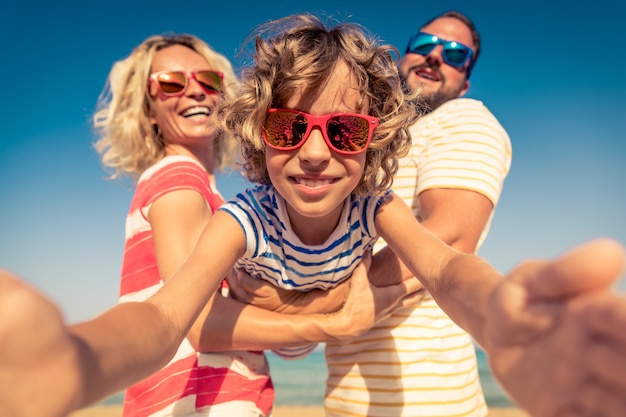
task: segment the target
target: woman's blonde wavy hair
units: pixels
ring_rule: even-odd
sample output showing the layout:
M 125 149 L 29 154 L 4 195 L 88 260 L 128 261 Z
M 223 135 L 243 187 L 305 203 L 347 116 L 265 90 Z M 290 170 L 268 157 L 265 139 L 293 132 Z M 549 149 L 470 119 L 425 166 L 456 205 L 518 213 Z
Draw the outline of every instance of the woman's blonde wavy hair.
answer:
M 153 100 L 148 93 L 147 89 L 152 63 L 157 52 L 172 45 L 182 45 L 191 49 L 206 59 L 209 67 L 224 74 L 224 98 L 233 97 L 239 84 L 229 60 L 194 35 L 176 34 L 174 35 L 158 35 L 149 37 L 134 49 L 128 57 L 115 63 L 110 72 L 105 86 L 99 97 L 93 119 L 93 125 L 97 138 L 94 146 L 101 156 L 103 165 L 112 169 L 111 179 L 126 174 L 136 180 L 143 171 L 165 156 L 165 151 L 159 128 L 151 123 L 150 118 Z M 214 139 L 214 159 L 216 168 L 222 170 L 233 163 L 234 149 L 237 143 L 222 132 Z
M 353 193 L 360 194 L 380 194 L 390 187 L 398 166 L 398 157 L 408 152 L 411 142 L 408 128 L 420 114 L 420 108 L 410 101 L 403 90 L 394 55 L 399 56 L 397 49 L 390 45 L 379 45 L 376 39 L 357 23 L 340 23 L 328 29 L 319 18 L 308 14 L 291 16 L 262 25 L 249 37 L 247 44 L 255 39 L 254 65 L 243 70 L 241 87 L 238 95 L 232 99 L 226 100 L 218 107 L 218 122 L 240 142 L 244 161 L 242 165 L 244 173 L 250 181 L 265 184 L 270 184 L 265 157 L 265 147 L 262 137 L 262 127 L 269 108 L 283 107 L 295 90 L 305 85 L 305 94 L 315 94 L 332 73 L 338 62 L 345 62 L 355 75 L 362 98 L 362 106 L 368 105 L 370 115 L 379 118 L 380 124 L 374 132 L 370 146 L 366 152 L 366 163 L 363 176 Z

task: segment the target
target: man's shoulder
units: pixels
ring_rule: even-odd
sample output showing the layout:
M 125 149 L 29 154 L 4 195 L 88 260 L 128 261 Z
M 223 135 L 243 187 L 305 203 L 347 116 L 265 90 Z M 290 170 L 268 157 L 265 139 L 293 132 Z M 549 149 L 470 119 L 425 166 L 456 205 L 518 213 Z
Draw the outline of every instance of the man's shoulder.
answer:
M 466 98 L 462 97 L 449 100 L 441 105 L 436 109 L 432 112 L 441 111 L 482 111 L 486 112 L 491 113 L 482 101 L 474 98 Z
M 465 120 L 466 123 L 469 119 L 499 125 L 500 123 L 496 116 L 492 113 L 482 101 L 474 98 L 455 98 L 444 103 L 434 110 L 431 114 L 433 117 L 442 121 L 451 119 L 456 120 Z
M 480 100 L 469 98 L 457 98 L 445 102 L 436 109 L 419 120 L 412 126 L 410 131 L 415 143 L 419 137 L 431 142 L 434 136 L 440 140 L 457 141 L 461 138 L 468 139 L 479 135 L 483 141 L 489 138 L 492 142 L 497 142 L 506 148 L 510 148 L 510 140 L 506 131 L 499 121 Z

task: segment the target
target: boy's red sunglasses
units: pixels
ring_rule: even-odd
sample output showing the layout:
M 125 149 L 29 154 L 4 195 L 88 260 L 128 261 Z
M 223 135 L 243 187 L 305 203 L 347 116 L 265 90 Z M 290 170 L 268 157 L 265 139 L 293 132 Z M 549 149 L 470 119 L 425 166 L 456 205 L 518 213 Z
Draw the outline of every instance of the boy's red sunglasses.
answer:
M 161 71 L 150 74 L 150 81 L 156 85 L 160 94 L 166 97 L 180 96 L 184 94 L 189 84 L 191 79 L 195 79 L 205 92 L 209 94 L 217 94 L 222 92 L 223 88 L 223 73 L 211 70 L 203 70 L 194 72 L 182 71 Z
M 333 151 L 343 154 L 357 154 L 366 150 L 369 145 L 374 130 L 380 122 L 376 117 L 360 114 L 340 113 L 317 116 L 300 111 L 289 109 L 281 109 L 273 108 L 268 111 L 263 128 L 263 137 L 266 144 L 274 149 L 283 150 L 293 150 L 302 146 L 308 138 L 314 126 L 319 127 L 327 144 Z

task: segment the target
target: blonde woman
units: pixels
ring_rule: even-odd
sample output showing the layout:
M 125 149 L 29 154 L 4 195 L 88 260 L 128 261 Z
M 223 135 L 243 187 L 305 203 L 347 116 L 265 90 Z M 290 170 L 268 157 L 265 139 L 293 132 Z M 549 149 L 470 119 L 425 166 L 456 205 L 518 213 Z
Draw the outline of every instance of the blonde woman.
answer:
M 143 301 L 158 290 L 166 279 L 176 271 L 191 252 L 201 232 L 223 201 L 216 186 L 215 171 L 233 164 L 233 143 L 214 125 L 215 109 L 224 97 L 233 96 L 238 83 L 229 61 L 198 38 L 190 35 L 151 36 L 136 47 L 128 57 L 114 64 L 105 90 L 100 99 L 93 123 L 100 136 L 95 146 L 101 154 L 103 165 L 111 168 L 113 177 L 127 174 L 138 181 L 126 220 L 126 238 L 120 287 L 120 302 Z M 181 344 L 175 357 L 169 364 L 150 377 L 128 388 L 124 401 L 124 416 L 185 415 L 207 415 L 202 410 L 212 407 L 227 409 L 232 415 L 253 416 L 273 402 L 273 390 L 265 357 L 262 353 L 242 351 L 211 355 L 198 353 L 194 339 L 202 332 L 202 322 L 198 321 L 188 338 Z M 247 372 L 239 372 L 232 362 L 240 362 Z M 240 390 L 228 390 L 236 385 Z

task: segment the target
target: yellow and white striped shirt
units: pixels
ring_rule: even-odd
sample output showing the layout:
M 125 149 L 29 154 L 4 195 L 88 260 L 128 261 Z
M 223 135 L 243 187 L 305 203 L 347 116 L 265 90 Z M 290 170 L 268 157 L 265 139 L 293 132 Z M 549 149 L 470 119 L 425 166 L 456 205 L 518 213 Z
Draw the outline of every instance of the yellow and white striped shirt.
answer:
M 325 401 L 326 415 L 330 417 L 374 416 L 413 417 L 433 416 L 444 417 L 483 417 L 488 413 L 479 379 L 474 345 L 469 335 L 453 323 L 429 295 L 416 308 L 398 310 L 390 317 L 356 340 L 346 344 L 327 344 L 325 353 L 329 373 Z M 421 192 L 434 188 L 452 188 L 473 190 L 486 196 L 496 206 L 511 163 L 511 144 L 507 133 L 489 110 L 479 100 L 459 98 L 447 102 L 423 117 L 411 128 L 413 143 L 410 153 L 402 159 L 392 189 L 411 207 L 418 220 L 420 210 L 418 197 Z M 478 243 L 479 248 L 488 233 L 490 218 Z M 376 251 L 384 246 L 384 242 L 378 242 Z

